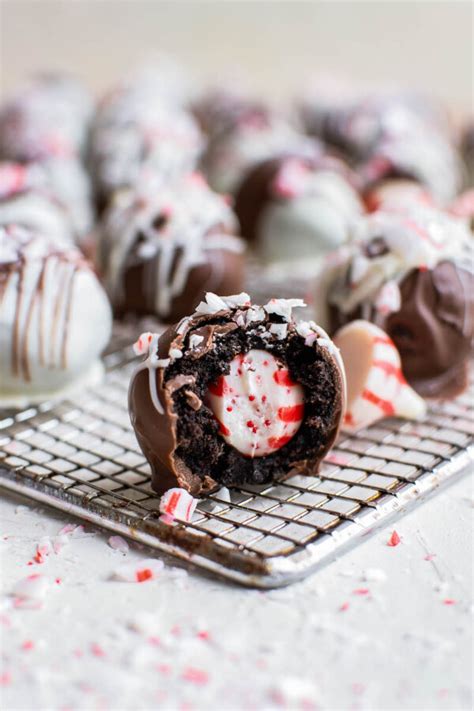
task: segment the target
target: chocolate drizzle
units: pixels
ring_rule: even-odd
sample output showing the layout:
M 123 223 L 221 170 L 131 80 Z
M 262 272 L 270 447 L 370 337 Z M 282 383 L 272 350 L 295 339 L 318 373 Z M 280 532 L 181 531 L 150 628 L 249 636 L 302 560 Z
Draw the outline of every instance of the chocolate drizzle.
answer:
M 46 241 L 18 227 L 12 227 L 7 230 L 0 230 L 0 242 L 5 249 L 5 258 L 0 264 L 0 313 L 3 321 L 8 324 L 7 313 L 13 300 L 13 309 L 11 347 L 11 376 L 31 382 L 31 354 L 36 350 L 40 365 L 53 369 L 68 369 L 67 354 L 68 331 L 75 278 L 79 271 L 88 268 L 87 263 L 78 251 L 57 249 Z M 31 343 L 33 317 L 38 319 L 37 349 Z
M 117 313 L 153 313 L 165 320 L 177 319 L 194 307 L 206 289 L 216 289 L 229 292 L 240 288 L 244 245 L 236 235 L 236 225 L 234 216 L 221 197 L 211 192 L 199 176 L 190 176 L 181 182 L 179 190 L 156 190 L 145 195 L 130 193 L 122 195 L 106 216 L 101 236 L 100 253 L 100 265 L 105 277 L 106 285 Z

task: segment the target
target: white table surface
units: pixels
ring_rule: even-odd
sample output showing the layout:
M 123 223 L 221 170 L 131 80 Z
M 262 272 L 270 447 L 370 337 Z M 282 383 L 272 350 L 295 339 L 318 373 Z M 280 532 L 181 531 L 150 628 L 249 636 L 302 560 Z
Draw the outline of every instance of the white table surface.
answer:
M 223 583 L 198 571 L 179 572 L 173 560 L 163 557 L 166 566 L 158 578 L 141 583 L 113 581 L 110 576 L 126 561 L 135 563 L 151 553 L 133 542 L 126 554 L 109 547 L 109 534 L 87 526 L 56 541 L 64 543 L 58 553 L 46 556 L 44 564 L 29 564 L 39 541 L 48 536 L 53 543 L 61 528 L 74 520 L 11 495 L 3 495 L 0 502 L 2 591 L 0 617 L 2 652 L 0 672 L 1 709 L 79 710 L 164 709 L 183 711 L 221 709 L 380 709 L 469 709 L 472 705 L 472 577 L 473 555 L 472 520 L 474 502 L 471 477 L 464 477 L 306 580 L 285 589 L 261 592 Z M 12 592 L 17 581 L 33 573 L 42 573 L 51 584 L 38 609 L 16 607 Z M 402 536 L 397 547 L 386 546 L 393 529 Z

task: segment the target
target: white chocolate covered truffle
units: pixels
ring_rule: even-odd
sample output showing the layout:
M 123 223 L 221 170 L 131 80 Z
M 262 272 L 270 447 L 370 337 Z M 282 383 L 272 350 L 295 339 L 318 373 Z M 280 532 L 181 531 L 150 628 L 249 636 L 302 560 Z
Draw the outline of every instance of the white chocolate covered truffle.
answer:
M 16 225 L 0 229 L 0 402 L 2 406 L 18 407 L 52 398 L 57 399 L 76 389 L 97 383 L 104 370 L 99 357 L 109 340 L 111 329 L 111 310 L 106 296 L 91 267 L 78 250 L 73 247 L 55 246 L 46 239 Z

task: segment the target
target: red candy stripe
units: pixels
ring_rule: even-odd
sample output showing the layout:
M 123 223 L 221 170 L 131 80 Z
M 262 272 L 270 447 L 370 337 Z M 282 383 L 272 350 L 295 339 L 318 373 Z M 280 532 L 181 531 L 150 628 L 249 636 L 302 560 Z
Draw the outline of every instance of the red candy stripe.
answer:
M 288 407 L 282 407 L 278 409 L 278 416 L 281 421 L 286 422 L 298 422 L 303 419 L 304 405 L 302 404 Z
M 395 376 L 400 383 L 405 384 L 406 381 L 399 367 L 389 362 L 380 360 L 374 360 L 372 364 L 375 367 L 382 369 L 386 375 L 390 375 Z
M 292 379 L 287 369 L 276 370 L 273 376 L 273 378 L 277 384 L 285 386 L 290 387 L 296 384 Z
M 272 437 L 268 438 L 268 444 L 271 448 L 276 450 L 282 447 L 288 443 L 292 438 L 292 436 L 283 436 L 279 437 Z
M 382 398 L 381 398 L 371 391 L 365 389 L 362 394 L 363 399 L 367 400 L 381 409 L 386 416 L 391 416 L 395 414 L 395 409 L 391 402 Z
M 227 393 L 227 387 L 224 376 L 220 376 L 214 383 L 210 383 L 208 387 L 209 391 L 213 394 L 217 396 L 223 396 L 226 391 Z

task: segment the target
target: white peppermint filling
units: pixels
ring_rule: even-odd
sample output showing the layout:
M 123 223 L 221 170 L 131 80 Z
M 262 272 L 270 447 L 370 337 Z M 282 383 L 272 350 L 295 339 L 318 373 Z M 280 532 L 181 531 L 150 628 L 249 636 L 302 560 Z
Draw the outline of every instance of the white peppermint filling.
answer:
M 229 374 L 221 377 L 214 383 L 209 386 L 206 401 L 220 425 L 220 433 L 226 442 L 242 454 L 249 457 L 261 457 L 266 456 L 278 450 L 289 442 L 297 432 L 302 422 L 304 411 L 304 392 L 302 386 L 292 380 L 286 366 L 267 351 L 252 348 L 247 354 L 240 354 L 231 361 Z

